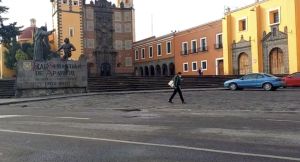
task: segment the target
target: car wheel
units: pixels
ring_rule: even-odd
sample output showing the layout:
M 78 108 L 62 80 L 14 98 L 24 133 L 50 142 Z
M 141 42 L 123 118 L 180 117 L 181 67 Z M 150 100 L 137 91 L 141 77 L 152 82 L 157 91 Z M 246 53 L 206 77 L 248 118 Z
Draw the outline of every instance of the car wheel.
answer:
M 234 90 L 233 91 L 238 89 L 237 84 L 233 83 L 232 82 L 229 86 L 230 90 Z
M 265 83 L 263 86 L 263 89 L 267 91 L 271 91 L 273 89 L 273 85 L 269 83 Z

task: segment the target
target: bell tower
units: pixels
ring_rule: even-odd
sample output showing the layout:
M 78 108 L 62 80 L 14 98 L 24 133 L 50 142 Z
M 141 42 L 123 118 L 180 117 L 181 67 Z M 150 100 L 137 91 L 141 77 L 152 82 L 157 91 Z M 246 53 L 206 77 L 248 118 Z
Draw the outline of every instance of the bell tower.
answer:
M 122 8 L 121 3 L 125 4 L 124 5 L 124 8 L 133 8 L 133 0 L 116 0 L 116 6 L 120 8 Z
M 64 42 L 64 38 L 69 38 L 71 43 L 75 46 L 76 50 L 76 51 L 72 52 L 72 57 L 70 57 L 74 60 L 78 60 L 79 58 L 83 53 L 83 9 L 85 1 L 86 0 L 50 0 L 50 1 L 52 5 L 52 13 L 53 29 L 56 29 L 53 40 L 54 44 L 54 48 L 59 48 Z

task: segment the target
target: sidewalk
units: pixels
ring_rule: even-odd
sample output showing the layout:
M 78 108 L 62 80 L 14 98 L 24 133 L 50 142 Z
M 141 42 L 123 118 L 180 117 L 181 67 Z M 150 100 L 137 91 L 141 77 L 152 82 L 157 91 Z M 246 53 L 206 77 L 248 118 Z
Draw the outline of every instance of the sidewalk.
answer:
M 92 93 L 75 94 L 65 95 L 45 96 L 43 97 L 25 98 L 16 98 L 0 99 L 0 105 L 18 104 L 19 103 L 34 102 L 48 100 L 61 99 L 66 98 L 83 97 L 88 96 L 107 95 L 115 95 L 128 94 L 147 93 L 168 93 L 173 91 L 173 89 L 167 89 L 163 90 L 153 90 L 135 91 L 128 91 L 114 92 L 110 92 Z M 199 89 L 183 89 L 183 92 L 196 91 L 209 91 L 224 90 L 224 88 L 201 88 Z

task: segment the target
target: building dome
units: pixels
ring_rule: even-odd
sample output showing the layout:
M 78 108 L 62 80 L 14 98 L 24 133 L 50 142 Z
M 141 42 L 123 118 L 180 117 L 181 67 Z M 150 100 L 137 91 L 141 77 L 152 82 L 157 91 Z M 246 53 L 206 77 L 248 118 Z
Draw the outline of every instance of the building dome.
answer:
M 19 35 L 19 40 L 32 40 L 36 29 L 36 27 L 29 27 L 27 28 L 21 32 L 20 37 Z
M 32 26 L 28 27 L 22 31 L 20 35 L 19 36 L 19 41 L 27 41 L 32 42 L 33 40 L 34 34 L 37 28 L 36 27 L 36 21 L 35 19 L 31 19 L 30 21 L 31 25 Z

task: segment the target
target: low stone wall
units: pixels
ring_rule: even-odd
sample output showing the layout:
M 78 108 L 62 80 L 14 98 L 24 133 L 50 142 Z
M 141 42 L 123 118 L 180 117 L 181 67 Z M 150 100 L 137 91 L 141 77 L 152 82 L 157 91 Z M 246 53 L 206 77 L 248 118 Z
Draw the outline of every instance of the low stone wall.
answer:
M 52 60 L 50 61 L 22 61 L 18 62 L 17 69 L 17 74 L 16 97 L 31 97 L 53 95 L 71 94 L 78 93 L 87 93 L 87 64 L 86 60 L 74 61 L 70 61 Z

